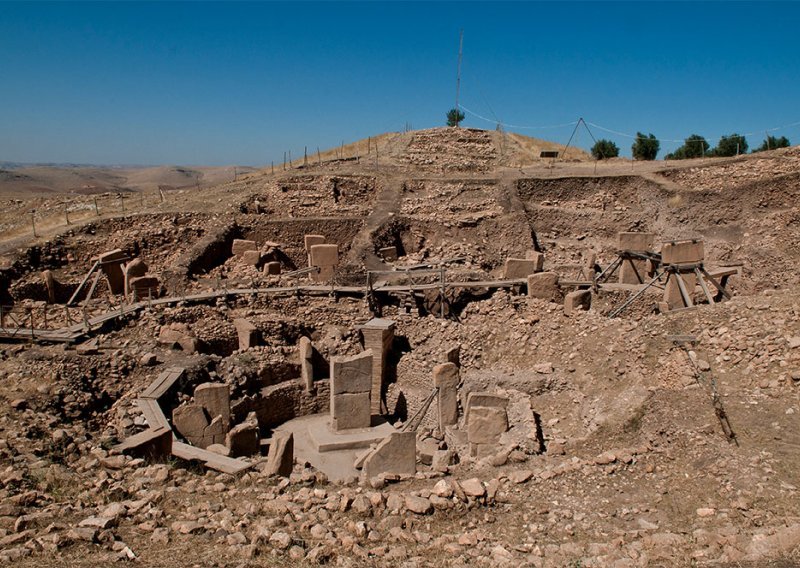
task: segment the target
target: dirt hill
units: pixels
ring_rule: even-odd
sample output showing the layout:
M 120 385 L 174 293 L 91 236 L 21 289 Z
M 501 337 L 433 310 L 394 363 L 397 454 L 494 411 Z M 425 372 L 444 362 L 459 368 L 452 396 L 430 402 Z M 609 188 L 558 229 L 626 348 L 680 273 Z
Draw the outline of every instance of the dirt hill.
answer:
M 800 423 L 800 252 L 800 146 L 736 158 L 648 163 L 538 160 L 536 153 L 547 145 L 490 131 L 433 129 L 383 136 L 307 159 L 208 187 L 143 192 L 135 198 L 60 196 L 3 202 L 0 295 L 8 328 L 0 352 L 0 558 L 17 566 L 94 566 L 137 557 L 144 566 L 216 566 L 329 565 L 444 566 L 796 566 L 800 560 Z M 263 456 L 291 421 L 330 410 L 332 358 L 365 355 L 362 325 L 374 316 L 395 321 L 394 341 L 369 345 L 386 353 L 382 420 L 416 429 L 415 473 L 331 480 L 301 454 L 310 446 L 297 437 L 292 474 L 276 476 Z M 660 313 L 666 281 L 651 286 L 588 281 L 618 258 L 619 232 L 652 232 L 655 254 L 673 241 L 692 238 L 705 243 L 704 269 L 733 273 L 726 288 L 732 299 L 709 302 L 700 284 L 689 287 L 693 307 Z M 120 441 L 149 430 L 162 411 L 169 430 L 175 425 L 173 409 L 192 409 L 205 435 L 223 427 L 223 415 L 209 416 L 194 388 L 205 381 L 228 387 L 230 423 L 259 447 L 239 474 L 221 473 L 210 461 L 185 459 L 189 435 L 174 431 L 184 456 L 145 460 L 109 451 Z M 99 254 L 115 249 L 146 262 L 148 275 L 158 278 L 157 295 L 135 305 L 111 291 L 111 278 L 87 277 Z M 311 281 L 305 235 L 322 235 L 339 256 L 329 279 Z M 457 427 L 440 423 L 440 402 L 431 396 L 445 361 L 457 413 Z M 506 260 L 540 259 L 544 264 L 531 280 L 509 277 Z M 589 310 L 571 309 L 565 298 L 581 286 L 590 299 Z M 474 423 L 465 417 L 471 394 L 488 404 Z M 74 344 L 49 343 L 46 335 L 72 333 Z M 483 446 L 474 441 L 495 430 L 504 432 Z M 65 304 L 83 281 L 87 282 L 73 307 Z M 616 318 L 610 312 L 630 300 L 630 307 Z M 214 450 L 232 452 L 227 438 Z M 182 378 L 166 384 L 176 367 Z M 39 234 L 32 236 L 32 209 Z

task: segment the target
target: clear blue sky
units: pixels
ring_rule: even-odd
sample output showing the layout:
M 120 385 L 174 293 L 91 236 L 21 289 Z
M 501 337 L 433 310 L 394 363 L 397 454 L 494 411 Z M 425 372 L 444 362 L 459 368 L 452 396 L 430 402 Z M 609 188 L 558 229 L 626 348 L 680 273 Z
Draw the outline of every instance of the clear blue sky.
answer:
M 681 139 L 696 131 L 715 144 L 718 136 L 736 131 L 747 133 L 800 121 L 800 50 L 797 44 L 800 2 L 610 3 L 583 3 L 215 3 L 0 3 L 0 160 L 98 163 L 263 164 L 281 160 L 284 149 L 301 156 L 304 146 L 325 148 L 387 131 L 400 131 L 408 121 L 415 129 L 443 125 L 445 112 L 454 105 L 458 33 L 464 31 L 461 103 L 477 114 L 522 126 L 563 124 L 580 118 L 622 133 L 651 132 L 664 139 Z M 566 143 L 572 126 L 518 132 Z M 611 138 L 629 155 L 631 140 L 596 130 L 594 135 Z M 800 124 L 774 133 L 800 143 Z M 469 115 L 464 125 L 488 128 L 496 126 Z M 659 157 L 679 144 L 664 141 Z M 588 148 L 589 136 L 582 130 L 578 144 Z M 761 142 L 763 134 L 749 137 L 751 147 Z

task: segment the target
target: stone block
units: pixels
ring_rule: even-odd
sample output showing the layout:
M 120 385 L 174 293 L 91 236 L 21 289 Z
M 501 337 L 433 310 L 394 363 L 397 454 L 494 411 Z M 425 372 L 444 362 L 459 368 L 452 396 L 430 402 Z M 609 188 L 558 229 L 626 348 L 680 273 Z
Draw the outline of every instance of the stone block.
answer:
M 370 479 L 382 474 L 411 475 L 416 474 L 416 432 L 395 432 L 380 442 L 375 449 L 363 462 L 363 470 L 366 478 Z
M 258 267 L 261 261 L 261 255 L 260 251 L 254 250 L 248 250 L 243 252 L 239 258 L 243 264 L 251 266 Z
M 497 407 L 472 406 L 470 409 L 468 427 L 468 439 L 471 444 L 496 444 L 500 441 L 500 437 L 508 430 L 508 418 L 506 409 Z
M 525 278 L 530 275 L 542 271 L 542 263 L 537 260 L 527 259 L 520 259 L 510 258 L 505 261 L 504 271 L 503 275 L 504 279 L 514 279 Z
M 123 442 L 112 448 L 115 453 L 127 455 L 137 458 L 156 460 L 160 460 L 165 459 L 171 455 L 172 448 L 173 434 L 172 429 L 161 426 L 155 428 L 151 428 L 125 439 Z
M 194 402 L 205 409 L 210 417 L 215 417 L 220 416 L 225 427 L 224 435 L 230 427 L 230 391 L 228 385 L 220 383 L 204 383 L 195 388 L 194 394 Z
M 580 310 L 588 310 L 591 306 L 591 292 L 588 290 L 578 290 L 567 294 L 565 297 L 564 306 L 564 311 L 565 315 L 570 315 L 573 311 Z
M 313 383 L 314 379 L 313 356 L 313 346 L 311 341 L 308 337 L 302 336 L 299 341 L 298 349 L 299 351 L 301 378 L 307 393 L 311 393 L 314 387 Z
M 157 276 L 139 276 L 130 278 L 127 282 L 131 293 L 132 300 L 141 301 L 149 299 L 155 299 L 159 297 L 160 293 L 160 282 Z
M 331 362 L 331 395 L 366 393 L 370 393 L 372 389 L 372 376 L 373 354 L 372 350 L 367 350 L 359 354 L 349 357 L 332 357 Z
M 558 274 L 554 272 L 543 272 L 530 275 L 527 278 L 528 296 L 542 299 L 552 301 L 557 297 L 560 292 L 558 284 Z
M 213 444 L 224 444 L 228 430 L 227 426 L 223 421 L 222 416 L 216 416 L 204 430 L 203 437 L 198 446 L 204 449 Z
M 279 475 L 285 477 L 289 477 L 292 472 L 294 460 L 293 443 L 293 436 L 292 432 L 274 431 L 269 448 L 265 472 L 268 475 Z
M 125 294 L 128 295 L 132 292 L 130 284 L 130 280 L 137 277 L 141 277 L 146 275 L 148 270 L 148 265 L 140 258 L 134 258 L 123 267 L 124 278 Z
M 446 427 L 458 423 L 458 392 L 459 376 L 458 367 L 453 363 L 445 363 L 434 367 L 433 373 L 434 377 L 434 385 L 438 390 L 437 396 L 438 400 L 439 428 L 441 432 L 444 432 Z
M 654 235 L 651 233 L 635 232 L 620 232 L 618 235 L 618 246 L 619 250 L 626 250 L 636 252 L 649 252 L 653 250 Z
M 259 251 L 255 241 L 249 240 L 238 239 L 234 239 L 232 243 L 232 254 L 237 257 L 242 256 L 244 252 L 249 251 Z
M 264 264 L 263 271 L 264 275 L 280 275 L 282 270 L 281 263 L 277 261 L 272 261 Z
M 482 391 L 474 391 L 467 394 L 465 417 L 465 424 L 469 424 L 470 408 L 479 406 L 484 407 L 491 407 L 507 409 L 510 403 L 509 397 Z
M 703 241 L 694 241 L 688 240 L 683 241 L 664 243 L 661 250 L 662 260 L 662 264 L 692 264 L 704 262 L 704 245 Z
M 379 249 L 378 253 L 385 261 L 390 262 L 395 262 L 398 258 L 398 254 L 397 249 L 394 245 L 389 247 L 384 247 Z
M 169 328 L 165 326 L 161 328 L 159 335 L 158 341 L 160 344 L 172 347 L 178 346 L 185 352 L 189 354 L 194 353 L 199 350 L 199 342 L 196 338 L 192 337 L 181 331 Z
M 331 427 L 334 431 L 364 428 L 369 428 L 371 424 L 370 393 L 364 393 L 331 395 L 330 399 L 331 403 Z
M 260 341 L 260 333 L 257 327 L 247 320 L 242 318 L 238 318 L 232 321 L 237 332 L 239 344 L 239 350 L 246 350 L 258 345 Z
M 203 447 L 203 441 L 206 429 L 209 425 L 209 418 L 204 408 L 197 404 L 188 404 L 174 408 L 172 415 L 172 420 L 173 428 L 183 437 L 193 445 Z
M 100 269 L 106 277 L 112 294 L 123 294 L 125 290 L 125 282 L 122 264 L 126 257 L 125 253 L 120 249 L 116 249 L 99 255 L 98 260 L 100 263 Z
M 259 453 L 259 447 L 258 424 L 254 421 L 247 421 L 232 427 L 225 437 L 225 445 L 229 450 L 229 456 L 234 457 L 250 456 Z
M 532 249 L 528 249 L 525 254 L 525 260 L 534 260 L 537 264 L 537 268 L 536 272 L 542 271 L 545 259 L 544 253 Z
M 310 265 L 319 268 L 319 271 L 311 274 L 312 280 L 323 282 L 329 281 L 333 278 L 338 261 L 338 245 L 334 244 L 317 244 L 310 247 Z

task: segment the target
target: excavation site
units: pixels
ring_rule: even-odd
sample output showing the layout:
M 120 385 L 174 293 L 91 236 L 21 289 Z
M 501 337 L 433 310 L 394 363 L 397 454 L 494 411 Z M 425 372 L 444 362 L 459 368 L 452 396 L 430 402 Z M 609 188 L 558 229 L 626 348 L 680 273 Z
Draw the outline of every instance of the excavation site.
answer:
M 209 181 L 74 191 L 26 197 L 4 194 L 0 216 L 0 562 L 18 566 L 105 566 L 134 561 L 146 566 L 531 566 L 536 567 L 795 566 L 800 559 L 800 301 L 800 150 L 797 146 L 734 157 L 660 161 L 595 160 L 584 151 L 500 131 L 444 127 L 387 134 Z

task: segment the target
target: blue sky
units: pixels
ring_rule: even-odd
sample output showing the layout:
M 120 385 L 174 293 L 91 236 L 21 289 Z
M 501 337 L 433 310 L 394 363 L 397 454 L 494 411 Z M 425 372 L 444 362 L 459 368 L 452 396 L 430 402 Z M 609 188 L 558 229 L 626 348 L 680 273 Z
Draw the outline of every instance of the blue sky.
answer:
M 763 129 L 800 122 L 797 25 L 800 20 L 800 3 L 736 2 L 597 2 L 341 3 L 162 3 L 0 3 L 0 161 L 154 164 L 264 164 L 281 160 L 285 149 L 301 156 L 304 146 L 325 148 L 383 132 L 443 125 L 445 112 L 454 105 L 459 30 L 464 29 L 461 104 L 478 115 L 520 126 L 565 125 L 579 119 L 622 133 L 651 132 L 663 139 L 661 155 L 680 144 L 669 142 L 698 132 L 714 144 L 722 134 L 761 132 L 748 138 L 752 148 L 764 139 Z M 508 128 L 522 133 L 565 143 L 573 126 L 546 129 Z M 592 128 L 595 136 L 613 139 L 629 156 L 631 139 Z M 800 143 L 800 123 L 772 133 Z M 464 125 L 491 129 L 496 125 L 469 114 Z M 591 145 L 587 132 L 580 131 L 578 141 L 583 148 Z

